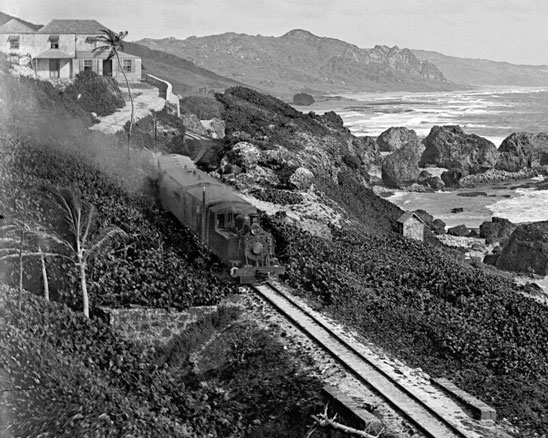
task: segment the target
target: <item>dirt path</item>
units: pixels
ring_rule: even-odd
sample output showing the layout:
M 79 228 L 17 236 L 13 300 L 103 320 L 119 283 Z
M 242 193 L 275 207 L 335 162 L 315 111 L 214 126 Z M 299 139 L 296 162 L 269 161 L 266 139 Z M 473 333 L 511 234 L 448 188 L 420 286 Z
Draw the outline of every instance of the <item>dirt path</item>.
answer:
M 134 121 L 144 118 L 153 111 L 159 111 L 164 108 L 166 101 L 158 95 L 158 88 L 147 86 L 140 84 L 138 89 L 132 89 L 135 109 L 134 116 Z M 114 113 L 104 117 L 97 117 L 101 122 L 93 126 L 89 129 L 100 131 L 107 134 L 113 134 L 124 129 L 124 125 L 130 120 L 131 110 L 128 93 L 121 87 L 125 102 L 125 106 Z

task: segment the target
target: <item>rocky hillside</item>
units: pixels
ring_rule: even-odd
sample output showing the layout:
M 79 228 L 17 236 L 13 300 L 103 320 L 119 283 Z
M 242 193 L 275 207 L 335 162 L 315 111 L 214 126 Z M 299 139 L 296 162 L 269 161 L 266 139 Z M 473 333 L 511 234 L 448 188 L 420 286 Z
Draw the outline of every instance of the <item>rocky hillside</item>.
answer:
M 268 91 L 276 95 L 291 95 L 299 91 L 321 94 L 327 91 L 356 90 L 365 91 L 412 90 L 426 90 L 455 88 L 455 84 L 450 83 L 434 64 L 420 60 L 409 50 L 396 47 L 376 46 L 372 49 L 363 49 L 340 40 L 316 36 L 304 30 L 293 30 L 280 37 L 268 37 L 231 33 L 202 37 L 190 37 L 184 40 L 169 38 L 159 40 L 145 39 L 138 42 L 152 49 L 166 51 L 190 60 L 200 66 L 224 75 L 231 76 L 245 83 Z
M 474 59 L 449 56 L 434 51 L 416 50 L 412 50 L 412 53 L 420 59 L 435 64 L 449 81 L 463 84 L 478 85 L 519 86 L 545 86 L 548 82 L 548 66 L 544 65 L 517 65 L 504 62 L 500 62 L 483 59 Z

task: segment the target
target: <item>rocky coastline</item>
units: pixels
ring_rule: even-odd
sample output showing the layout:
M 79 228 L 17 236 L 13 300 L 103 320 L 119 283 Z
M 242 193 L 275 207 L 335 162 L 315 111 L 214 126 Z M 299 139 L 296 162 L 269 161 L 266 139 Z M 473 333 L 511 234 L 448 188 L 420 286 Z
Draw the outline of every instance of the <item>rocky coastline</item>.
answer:
M 498 150 L 491 141 L 474 134 L 467 134 L 457 125 L 433 126 L 427 137 L 419 139 L 414 131 L 403 127 L 393 127 L 383 132 L 375 140 L 380 151 L 389 152 L 380 161 L 382 183 L 387 187 L 411 191 L 437 191 L 458 188 L 469 188 L 512 180 L 524 181 L 548 173 L 548 136 L 543 133 L 535 134 L 523 132 L 513 133 L 504 140 Z M 440 174 L 434 174 L 429 171 L 431 167 L 446 169 Z

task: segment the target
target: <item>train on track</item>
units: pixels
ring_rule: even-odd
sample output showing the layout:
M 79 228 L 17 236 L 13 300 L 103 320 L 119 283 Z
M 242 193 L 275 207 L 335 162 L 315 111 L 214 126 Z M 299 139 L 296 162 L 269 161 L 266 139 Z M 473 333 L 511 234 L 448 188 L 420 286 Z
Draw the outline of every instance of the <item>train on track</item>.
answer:
M 158 162 L 159 172 L 159 194 L 162 207 L 173 214 L 181 224 L 189 228 L 209 250 L 218 256 L 230 271 L 230 275 L 241 283 L 251 283 L 277 277 L 285 271 L 275 256 L 273 236 L 260 226 L 260 210 L 236 194 L 234 190 L 217 179 L 199 170 L 189 157 L 173 154 L 160 157 Z

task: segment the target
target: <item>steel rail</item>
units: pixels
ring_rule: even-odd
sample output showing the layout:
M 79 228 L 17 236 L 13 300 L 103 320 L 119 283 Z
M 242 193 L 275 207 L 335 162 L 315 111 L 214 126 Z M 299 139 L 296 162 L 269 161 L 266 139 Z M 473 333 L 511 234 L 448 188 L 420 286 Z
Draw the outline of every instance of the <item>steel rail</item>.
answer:
M 479 435 L 465 429 L 436 410 L 435 406 L 431 406 L 364 355 L 309 311 L 305 309 L 290 296 L 271 283 L 264 284 L 251 287 L 294 325 L 312 339 L 357 378 L 377 393 L 429 438 L 475 438 Z

